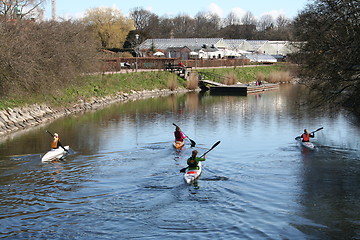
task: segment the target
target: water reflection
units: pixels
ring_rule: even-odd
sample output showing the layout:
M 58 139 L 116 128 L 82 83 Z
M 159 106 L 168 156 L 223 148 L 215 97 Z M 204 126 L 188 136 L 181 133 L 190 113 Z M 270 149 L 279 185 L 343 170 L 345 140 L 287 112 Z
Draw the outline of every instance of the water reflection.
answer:
M 359 238 L 359 223 L 360 205 L 357 200 L 360 196 L 358 188 L 360 182 L 359 127 L 347 114 L 327 106 L 316 108 L 306 103 L 310 100 L 300 86 L 284 85 L 278 90 L 245 96 L 212 96 L 208 94 L 189 93 L 116 104 L 100 110 L 63 118 L 0 142 L 0 236 L 21 239 L 41 238 L 100 239 L 129 238 L 170 238 L 189 239 L 195 235 L 200 239 L 219 239 L 219 231 L 222 238 L 243 239 L 318 239 Z M 179 170 L 186 166 L 186 161 L 194 148 L 201 154 L 220 139 L 222 144 L 207 155 L 202 174 L 194 185 L 186 185 Z M 40 161 L 41 155 L 49 149 L 49 136 L 45 133 L 45 129 L 59 133 L 63 144 L 70 146 L 73 152 L 62 161 L 44 164 Z M 301 147 L 294 139 L 304 128 L 315 129 L 321 126 L 325 127 L 312 139 L 318 150 L 310 151 Z M 171 123 L 177 123 L 197 144 L 193 149 L 189 141 L 180 152 L 172 147 L 174 127 Z
M 358 159 L 353 159 L 352 155 L 341 151 L 339 152 L 334 149 L 323 148 L 318 151 L 309 155 L 305 155 L 304 162 L 304 167 L 302 173 L 302 194 L 299 200 L 305 208 L 300 212 L 304 218 L 312 220 L 306 226 L 300 225 L 297 227 L 309 235 L 322 239 L 354 239 L 358 237 L 358 232 L 360 221 L 352 217 L 354 213 L 358 214 L 360 209 L 358 203 L 359 191 L 354 189 L 354 185 L 359 183 L 360 163 Z

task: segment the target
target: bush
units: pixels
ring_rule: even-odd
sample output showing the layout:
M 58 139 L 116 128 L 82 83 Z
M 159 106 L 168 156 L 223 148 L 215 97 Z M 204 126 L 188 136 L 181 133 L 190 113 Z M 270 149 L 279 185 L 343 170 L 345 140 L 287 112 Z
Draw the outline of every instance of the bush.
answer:
M 258 72 L 256 78 L 257 82 L 258 81 L 264 82 L 265 78 L 265 77 L 264 73 L 260 72 Z
M 62 88 L 66 87 L 70 84 L 74 83 L 76 77 L 84 73 L 91 72 L 96 68 L 96 58 L 97 54 L 95 46 L 90 34 L 86 30 L 82 24 L 68 21 L 64 22 L 44 22 L 40 23 L 20 21 L 16 22 L 6 23 L 4 22 L 0 23 L 0 89 L 2 93 L 1 97 L 6 96 L 26 95 L 34 93 L 48 93 L 55 92 Z
M 176 89 L 178 85 L 177 77 L 174 75 L 170 75 L 168 78 L 167 83 L 167 87 L 172 91 Z
M 235 72 L 229 72 L 224 75 L 224 79 L 223 84 L 229 85 L 233 85 L 237 83 L 237 76 Z
M 198 74 L 194 73 L 190 73 L 190 75 L 186 83 L 186 88 L 190 90 L 194 90 L 198 88 L 198 82 L 199 84 L 198 78 Z
M 290 82 L 292 78 L 290 72 L 288 71 L 275 71 L 270 73 L 267 79 L 267 82 L 272 83 L 281 83 Z

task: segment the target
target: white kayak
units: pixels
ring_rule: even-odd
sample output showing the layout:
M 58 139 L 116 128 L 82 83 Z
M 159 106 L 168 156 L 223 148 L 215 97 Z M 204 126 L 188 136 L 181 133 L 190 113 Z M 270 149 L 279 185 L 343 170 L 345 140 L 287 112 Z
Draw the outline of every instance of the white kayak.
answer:
M 64 156 L 67 152 L 61 147 L 60 147 L 56 149 L 52 149 L 45 154 L 44 155 L 41 160 L 43 162 L 51 161 L 60 159 L 64 157 Z M 65 146 L 63 147 L 67 150 L 69 150 L 69 146 Z
M 308 149 L 313 150 L 315 149 L 315 145 L 313 143 L 309 142 L 303 142 L 301 138 L 302 137 L 296 137 L 296 139 L 299 143 L 300 145 Z
M 194 182 L 201 174 L 202 170 L 202 166 L 201 162 L 198 163 L 198 168 L 200 169 L 196 170 L 189 170 L 188 168 L 184 174 L 184 179 L 187 184 L 190 184 Z

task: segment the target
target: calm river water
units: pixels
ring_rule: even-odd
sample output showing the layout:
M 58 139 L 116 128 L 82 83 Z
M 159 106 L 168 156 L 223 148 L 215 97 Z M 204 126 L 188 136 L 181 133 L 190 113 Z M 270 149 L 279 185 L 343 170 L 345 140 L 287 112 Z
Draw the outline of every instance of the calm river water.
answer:
M 360 239 L 360 133 L 359 124 L 348 115 L 334 108 L 324 106 L 314 109 L 310 108 L 297 86 L 283 85 L 279 90 L 246 96 L 215 96 L 192 93 L 117 104 L 97 111 L 59 119 L 50 124 L 35 128 L 2 141 L 0 147 L 0 238 L 9 239 L 273 239 Z M 220 144 L 207 155 L 202 174 L 196 185 L 186 185 L 179 170 L 186 165 L 186 161 L 193 149 L 189 144 L 180 152 L 176 152 L 172 146 L 174 127 L 172 123 L 179 125 L 186 134 L 197 143 L 195 148 L 202 154 L 220 139 Z M 59 132 L 63 144 L 71 146 L 71 153 L 65 160 L 54 163 L 42 163 L 40 158 L 48 150 L 50 138 L 44 131 Z M 293 139 L 305 129 L 313 130 L 324 126 L 322 131 L 317 132 L 313 141 L 317 147 L 316 151 L 305 150 Z

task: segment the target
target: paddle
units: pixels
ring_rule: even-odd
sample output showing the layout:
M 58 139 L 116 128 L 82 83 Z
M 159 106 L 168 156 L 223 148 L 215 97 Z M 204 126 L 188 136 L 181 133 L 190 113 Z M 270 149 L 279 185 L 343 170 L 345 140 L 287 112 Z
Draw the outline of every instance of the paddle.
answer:
M 188 138 L 191 143 L 191 147 L 195 147 L 196 144 L 195 141 L 194 141 L 191 139 L 183 132 L 186 137 Z M 181 127 L 177 126 L 174 122 L 173 124 L 175 127 L 179 127 L 179 128 Z
M 323 129 L 323 127 L 321 127 L 319 128 L 314 131 L 310 132 L 310 134 L 314 133 Z M 301 136 L 298 136 L 294 139 L 297 140 L 299 138 L 301 138 Z
M 64 148 L 64 147 L 61 143 L 60 141 L 58 142 L 61 147 L 67 152 L 68 152 L 68 150 Z M 47 130 L 45 131 L 54 138 L 54 135 L 50 132 Z
M 207 153 L 214 149 L 216 146 L 220 144 L 220 141 L 217 142 L 207 151 L 202 155 L 201 154 L 200 158 L 204 157 Z M 179 171 L 181 172 L 185 172 L 188 167 L 184 167 L 186 168 L 183 168 Z

